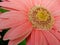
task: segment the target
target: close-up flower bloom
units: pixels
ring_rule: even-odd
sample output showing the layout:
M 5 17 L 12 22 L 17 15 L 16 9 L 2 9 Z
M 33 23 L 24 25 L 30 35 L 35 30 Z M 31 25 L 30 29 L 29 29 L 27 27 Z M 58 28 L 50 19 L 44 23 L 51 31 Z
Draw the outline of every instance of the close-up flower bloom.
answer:
M 9 40 L 9 41 L 8 45 L 17 45 L 25 39 L 26 39 L 26 45 L 60 45 L 60 0 L 2 0 L 2 2 L 0 2 L 0 6 L 3 6 L 1 7 L 7 10 L 10 10 L 6 12 L 1 14 L 0 17 L 0 29 L 3 29 L 10 28 L 10 30 L 8 30 L 3 39 L 4 40 Z

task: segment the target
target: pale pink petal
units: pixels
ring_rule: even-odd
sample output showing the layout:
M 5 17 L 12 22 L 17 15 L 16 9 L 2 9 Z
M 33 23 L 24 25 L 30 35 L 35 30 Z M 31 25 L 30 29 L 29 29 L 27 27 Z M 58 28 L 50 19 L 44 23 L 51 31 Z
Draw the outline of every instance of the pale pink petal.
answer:
M 55 16 L 54 19 L 54 27 L 58 30 L 60 31 L 60 16 Z
M 35 7 L 36 6 L 41 6 L 41 0 L 32 0 L 32 1 Z
M 50 0 L 49 1 L 47 0 L 48 2 L 47 3 L 47 7 L 50 8 L 55 11 L 60 7 L 59 4 L 60 4 L 60 0 L 52 0 L 54 1 Z
M 60 16 L 60 5 L 57 4 L 57 7 L 55 3 L 55 7 L 51 8 L 52 12 L 51 10 L 52 13 L 50 13 L 54 16 Z
M 12 0 L 7 0 L 9 1 L 8 4 L 5 4 L 8 6 L 5 6 L 3 5 L 4 3 L 1 5 L 5 8 L 9 7 L 7 8 L 11 9 L 13 8 L 14 11 L 14 9 L 17 10 L 15 9 L 20 10 L 29 11 L 33 6 L 32 0 L 14 0 L 16 1 Z M 9 8 L 11 7 L 7 5 L 10 5 L 12 6 L 12 8 Z M 18 6 L 19 4 L 20 6 Z M 12 4 L 9 4 L 10 3 Z M 20 4 L 21 4 L 22 5 L 20 5 Z M 15 6 L 13 6 L 13 5 L 14 5 Z M 17 6 L 16 7 L 16 5 L 17 5 Z
M 41 6 L 46 7 L 47 7 L 51 5 L 52 6 L 51 4 L 55 2 L 56 0 L 51 1 L 53 0 L 41 0 Z
M 4 13 L 3 12 L 0 16 L 0 20 L 2 18 L 8 18 L 6 19 L 10 18 L 9 19 L 21 20 L 20 18 L 22 17 L 24 20 L 24 18 L 28 18 L 26 15 L 28 14 L 22 11 L 9 11 Z M 23 14 L 23 15 L 22 16 L 22 14 Z
M 60 45 L 60 42 L 51 32 L 47 31 L 42 31 L 47 40 L 49 45 Z
M 18 4 L 23 4 L 25 7 L 24 8 L 28 7 L 27 8 L 27 9 L 32 7 L 33 6 L 32 1 L 33 0 L 4 0 L 2 1 L 7 1 L 20 5 Z
M 33 30 L 31 34 L 27 39 L 27 43 L 25 44 L 30 45 L 48 45 L 48 43 L 46 39 L 42 33 L 41 30 Z
M 19 5 L 20 3 L 21 4 L 26 7 L 23 7 L 28 11 L 34 6 L 32 0 L 14 0 L 16 1 L 12 0 L 8 0 L 14 3 Z M 20 5 L 20 6 L 21 6 L 22 5 Z
M 60 15 L 58 16 L 57 14 L 55 17 L 54 15 L 54 19 L 55 23 L 56 21 L 60 21 Z
M 28 38 L 27 36 L 27 45 L 35 45 L 35 30 L 33 30 L 31 34 L 31 36 L 30 34 Z
M 41 0 L 41 7 L 42 7 L 48 10 L 49 11 L 51 10 L 47 7 L 49 6 L 51 2 L 54 2 L 51 0 Z
M 14 11 L 15 10 L 16 11 L 20 11 L 12 8 L 5 7 L 1 7 L 1 8 L 6 10 L 9 11 Z
M 56 15 L 60 15 L 60 0 L 41 0 L 41 6 L 47 9 L 51 14 L 51 15 L 55 16 Z
M 18 3 L 18 4 L 22 2 L 24 3 L 24 5 L 30 6 L 34 5 L 32 4 L 32 0 L 8 0 L 14 3 Z
M 38 45 L 49 45 L 47 40 L 43 33 L 42 32 L 41 30 L 40 32 L 40 37 L 41 35 L 40 41 Z M 38 36 L 39 36 L 39 35 L 38 34 Z
M 28 11 L 30 11 L 30 9 L 34 6 L 32 0 L 20 0 L 20 2 L 21 2 L 26 5 L 24 6 L 27 7 Z
M 4 7 L 4 8 L 14 9 L 19 11 L 19 10 L 23 10 L 26 11 L 26 8 L 25 7 L 24 4 L 21 3 L 19 5 L 12 2 L 0 2 L 0 6 Z M 20 5 L 20 6 L 19 6 Z
M 60 7 L 58 7 L 54 9 L 55 10 L 50 12 L 52 12 L 51 15 L 53 15 L 55 17 L 60 16 Z
M 50 31 L 60 42 L 60 31 L 56 30 L 57 29 L 52 29 L 52 31 Z
M 28 17 L 24 14 L 26 13 L 23 13 L 15 11 L 8 11 L 10 12 L 2 13 L 0 16 L 0 29 L 8 28 L 13 27 L 19 25 L 20 25 L 26 22 L 27 18 Z
M 39 45 L 40 41 L 40 36 L 41 38 L 40 34 L 40 31 L 38 30 L 39 31 L 35 30 L 35 45 Z M 38 37 L 38 35 L 39 35 L 39 36 Z
M 21 25 L 14 28 L 13 28 L 6 33 L 4 37 L 4 40 L 8 39 L 12 40 L 22 36 L 29 32 L 30 31 L 32 31 L 32 26 L 30 22 L 28 20 L 26 23 Z
M 8 44 L 9 45 L 17 45 L 25 39 L 31 32 L 26 33 L 28 34 L 23 35 L 23 36 L 18 38 L 14 40 L 10 40 Z
M 0 29 L 0 32 L 2 32 L 2 29 Z
M 48 8 L 50 9 L 51 13 L 51 15 L 56 16 L 60 15 L 60 1 L 58 0 L 55 0 L 51 1 L 51 2 Z

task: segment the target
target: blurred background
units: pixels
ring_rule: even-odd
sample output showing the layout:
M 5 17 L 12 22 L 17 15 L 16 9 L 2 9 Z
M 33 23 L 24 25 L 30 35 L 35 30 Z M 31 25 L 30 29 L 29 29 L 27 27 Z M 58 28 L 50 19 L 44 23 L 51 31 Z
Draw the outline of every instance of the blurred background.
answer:
M 3 38 L 5 34 L 9 29 L 10 28 L 6 29 L 3 29 L 2 33 L 1 31 L 0 34 L 1 38 L 0 39 L 0 45 L 8 45 L 9 40 L 4 41 Z M 0 12 L 3 13 L 9 10 L 3 9 L 0 5 Z M 19 44 L 17 45 L 26 45 L 26 40 L 25 40 Z M 1 3 L 3 1 L 1 0 L 0 0 Z

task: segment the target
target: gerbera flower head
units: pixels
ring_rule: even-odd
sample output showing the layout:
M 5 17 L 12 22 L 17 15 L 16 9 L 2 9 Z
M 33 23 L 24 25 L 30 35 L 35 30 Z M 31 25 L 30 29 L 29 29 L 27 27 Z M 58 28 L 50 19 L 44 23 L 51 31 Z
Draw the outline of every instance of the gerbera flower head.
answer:
M 25 45 L 60 45 L 60 0 L 3 0 L 3 2 L 0 2 L 0 6 L 3 6 L 1 7 L 7 10 L 9 10 L 9 11 L 4 13 L 0 15 L 0 20 L 1 18 L 0 23 L 0 29 L 11 28 L 5 35 L 3 39 L 6 40 L 10 39 L 8 40 L 10 40 L 8 44 L 9 45 L 16 45 L 21 42 L 26 38 L 27 40 L 27 44 Z
M 53 18 L 50 13 L 51 12 L 47 11 L 48 10 L 41 7 L 36 7 L 38 6 L 34 7 L 29 13 L 29 16 L 30 20 L 34 26 L 34 27 L 38 29 L 42 29 L 43 31 L 43 29 L 46 30 L 50 29 L 53 24 Z

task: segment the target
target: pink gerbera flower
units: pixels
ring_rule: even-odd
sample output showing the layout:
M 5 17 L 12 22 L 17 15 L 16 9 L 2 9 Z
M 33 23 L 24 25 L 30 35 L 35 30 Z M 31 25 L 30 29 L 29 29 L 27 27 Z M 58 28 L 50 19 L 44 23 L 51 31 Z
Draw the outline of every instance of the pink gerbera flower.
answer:
M 10 11 L 4 13 L 0 15 L 0 29 L 11 28 L 5 35 L 3 39 L 6 40 L 10 39 L 8 40 L 10 40 L 8 44 L 9 45 L 16 45 L 21 42 L 26 38 L 27 38 L 27 44 L 25 45 L 60 45 L 60 0 L 3 0 L 3 2 L 0 2 L 0 6 L 1 6 L 6 9 Z

